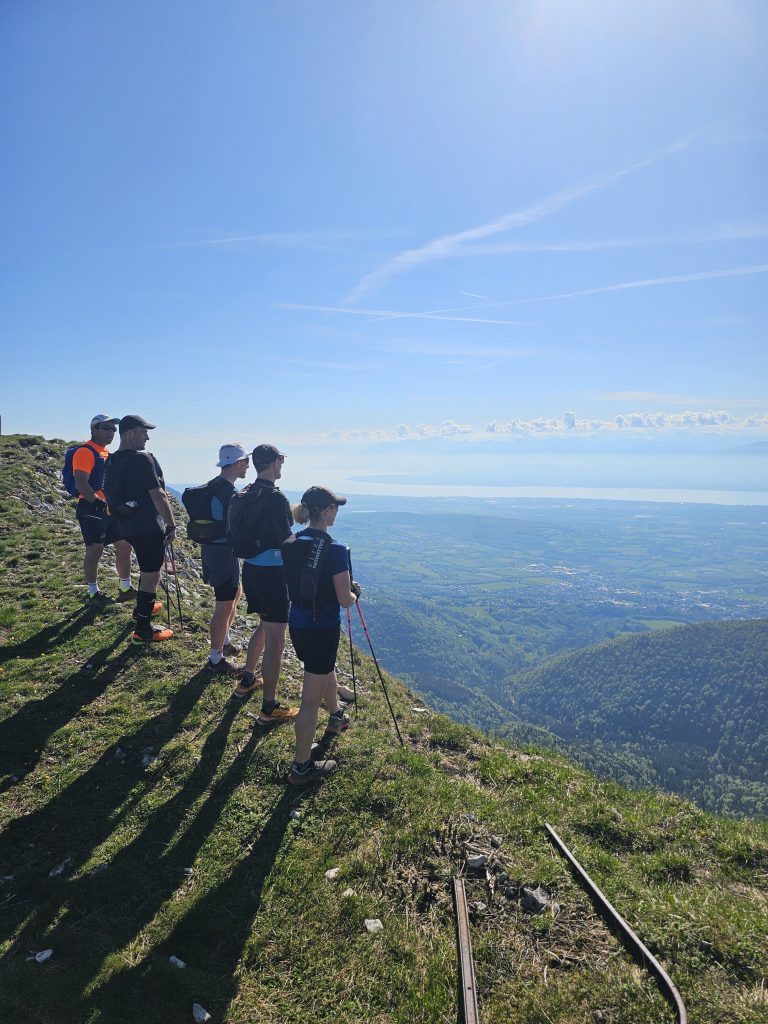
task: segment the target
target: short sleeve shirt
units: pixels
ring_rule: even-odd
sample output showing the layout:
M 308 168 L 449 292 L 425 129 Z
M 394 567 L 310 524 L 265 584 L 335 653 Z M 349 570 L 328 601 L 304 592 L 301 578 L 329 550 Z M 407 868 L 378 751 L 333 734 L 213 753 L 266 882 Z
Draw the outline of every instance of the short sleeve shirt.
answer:
M 165 530 L 163 520 L 157 513 L 149 494 L 150 491 L 159 488 L 164 489 L 164 481 L 161 468 L 152 454 L 144 451 L 124 450 L 111 455 L 108 467 L 108 481 L 114 477 L 118 482 L 119 496 L 116 502 L 112 493 L 112 483 L 107 484 L 108 492 L 112 497 L 112 503 L 117 505 L 123 502 L 134 501 L 138 502 L 138 511 L 129 517 L 121 517 L 116 508 L 111 510 L 120 518 L 121 531 L 124 537 L 136 536 Z
M 82 471 L 89 477 L 95 466 L 97 455 L 106 462 L 109 455 L 107 449 L 93 441 L 90 441 L 80 447 L 73 453 L 72 460 L 72 467 L 73 471 Z M 97 497 L 105 501 L 105 495 L 102 489 L 95 491 Z M 82 500 L 82 496 L 79 496 L 79 500 Z

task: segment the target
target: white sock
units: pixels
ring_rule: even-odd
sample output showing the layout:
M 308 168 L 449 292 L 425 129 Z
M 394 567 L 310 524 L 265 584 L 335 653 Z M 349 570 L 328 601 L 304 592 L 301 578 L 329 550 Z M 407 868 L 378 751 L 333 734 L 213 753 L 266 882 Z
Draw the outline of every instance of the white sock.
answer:
M 223 651 L 211 648 L 210 659 L 211 663 L 214 665 L 218 664 L 223 658 Z
M 229 631 L 228 631 L 224 639 L 224 645 L 225 647 L 229 644 L 231 643 L 231 637 Z
M 88 591 L 89 596 L 94 596 L 100 592 L 98 583 L 87 583 Z
M 126 579 L 119 579 L 120 590 L 127 593 L 131 588 L 131 579 L 130 577 Z

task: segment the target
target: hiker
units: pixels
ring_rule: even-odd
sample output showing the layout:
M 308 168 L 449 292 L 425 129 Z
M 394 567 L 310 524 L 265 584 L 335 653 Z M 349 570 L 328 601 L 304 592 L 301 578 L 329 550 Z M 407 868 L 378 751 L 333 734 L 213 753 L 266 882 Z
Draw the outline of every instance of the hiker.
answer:
M 134 615 L 137 624 L 130 641 L 138 646 L 170 639 L 174 635 L 170 629 L 151 626 L 151 616 L 161 610 L 161 604 L 155 600 L 165 553 L 165 546 L 173 542 L 176 528 L 160 465 L 152 454 L 144 450 L 149 438 L 149 431 L 156 428 L 139 415 L 126 415 L 119 422 L 120 446 L 107 463 L 104 486 L 111 514 L 117 518 L 122 536 L 129 541 L 135 553 L 141 571 Z
M 328 530 L 334 524 L 338 510 L 348 500 L 323 486 L 312 486 L 302 495 L 301 503 L 291 510 L 298 524 L 310 523 L 308 527 L 291 537 L 282 546 L 284 573 L 290 599 L 289 626 L 290 636 L 298 658 L 305 665 L 300 710 L 295 722 L 296 746 L 294 763 L 287 781 L 292 785 L 302 785 L 327 777 L 338 765 L 332 760 L 315 761 L 312 757 L 312 742 L 316 728 L 320 704 L 324 702 L 329 715 L 325 738 L 337 735 L 349 728 L 349 717 L 339 704 L 335 666 L 340 637 L 340 607 L 350 608 L 360 594 L 359 586 L 351 580 L 349 548 L 329 537 Z
M 288 620 L 288 597 L 282 573 L 281 545 L 291 534 L 292 517 L 288 501 L 276 485 L 281 476 L 285 456 L 272 444 L 259 444 L 253 450 L 251 458 L 257 473 L 257 480 L 231 499 L 228 514 L 228 535 L 235 554 L 243 557 L 242 584 L 247 600 L 247 612 L 260 615 L 260 621 L 248 644 L 245 669 L 233 694 L 235 698 L 245 700 L 256 690 L 263 687 L 262 704 L 257 720 L 261 726 L 295 719 L 299 709 L 282 706 L 277 699 L 277 690 Z M 256 665 L 261 657 L 261 677 L 256 677 Z
M 245 478 L 249 465 L 249 455 L 239 443 L 221 445 L 217 464 L 221 473 L 202 488 L 185 489 L 182 500 L 192 516 L 191 507 L 187 500 L 191 491 L 205 492 L 205 502 L 208 506 L 214 537 L 209 540 L 201 539 L 201 557 L 204 582 L 214 588 L 215 604 L 210 626 L 210 655 L 206 666 L 212 671 L 224 675 L 238 674 L 243 670 L 226 657 L 240 654 L 240 648 L 233 644 L 229 632 L 241 593 L 240 578 L 240 564 L 226 538 L 226 523 L 228 507 L 235 490 L 235 481 Z M 191 526 L 188 532 L 191 538 L 195 539 Z
M 98 564 L 106 545 L 114 545 L 116 567 L 119 579 L 118 601 L 129 600 L 135 593 L 131 585 L 131 545 L 121 537 L 117 521 L 107 513 L 107 504 L 103 488 L 104 473 L 109 454 L 107 449 L 112 442 L 117 429 L 118 418 L 97 413 L 90 422 L 90 440 L 68 450 L 64 470 L 64 483 L 69 493 L 77 497 L 76 515 L 85 544 L 84 575 L 87 586 L 87 600 L 95 604 L 108 600 L 98 585 Z

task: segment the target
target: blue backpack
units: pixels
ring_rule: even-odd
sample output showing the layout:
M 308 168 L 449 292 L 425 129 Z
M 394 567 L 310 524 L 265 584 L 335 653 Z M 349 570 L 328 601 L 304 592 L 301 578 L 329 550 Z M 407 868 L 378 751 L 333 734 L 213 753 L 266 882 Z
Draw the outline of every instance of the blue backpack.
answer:
M 68 494 L 77 499 L 80 495 L 76 486 L 72 464 L 74 453 L 81 448 L 88 447 L 94 452 L 95 464 L 89 476 L 89 484 L 94 491 L 101 490 L 103 482 L 105 461 L 89 442 L 72 446 L 67 449 L 62 470 L 63 485 Z

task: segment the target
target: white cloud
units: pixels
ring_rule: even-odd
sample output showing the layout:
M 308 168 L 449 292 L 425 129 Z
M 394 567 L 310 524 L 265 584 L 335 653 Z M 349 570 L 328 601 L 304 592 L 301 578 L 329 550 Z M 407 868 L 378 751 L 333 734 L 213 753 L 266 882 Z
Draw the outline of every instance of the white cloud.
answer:
M 469 442 L 492 438 L 528 438 L 569 435 L 589 436 L 598 433 L 631 433 L 646 434 L 667 431 L 689 431 L 708 430 L 734 432 L 741 430 L 768 429 L 768 413 L 739 420 L 726 410 L 675 412 L 630 412 L 605 420 L 594 418 L 578 418 L 574 412 L 567 411 L 560 417 L 544 417 L 532 419 L 514 418 L 505 421 L 493 420 L 480 426 L 458 423 L 451 419 L 438 424 L 399 424 L 393 428 L 361 429 L 334 432 L 326 437 L 337 441 L 380 442 L 409 441 L 440 438 L 460 438 Z
M 418 248 L 400 252 L 386 261 L 382 266 L 363 277 L 344 301 L 348 303 L 354 303 L 392 278 L 434 261 L 464 255 L 466 244 L 532 223 L 555 213 L 574 202 L 627 176 L 686 148 L 693 141 L 690 135 L 621 170 L 570 186 L 517 211 L 505 215 L 492 222 L 440 237 Z

